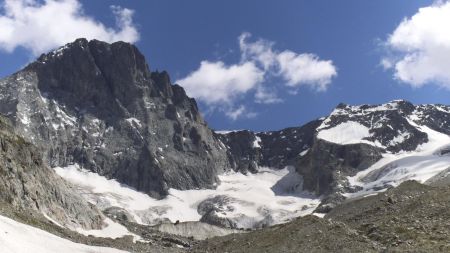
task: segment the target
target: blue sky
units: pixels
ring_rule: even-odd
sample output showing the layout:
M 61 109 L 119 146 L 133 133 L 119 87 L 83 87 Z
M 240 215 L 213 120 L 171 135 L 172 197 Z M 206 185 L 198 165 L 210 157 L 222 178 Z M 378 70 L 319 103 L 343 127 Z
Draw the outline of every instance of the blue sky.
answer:
M 216 129 L 235 129 L 272 130 L 299 125 L 328 114 L 340 102 L 351 104 L 382 103 L 399 98 L 409 100 L 415 103 L 438 103 L 449 104 L 450 83 L 446 68 L 450 63 L 438 57 L 450 52 L 450 39 L 432 35 L 441 34 L 440 26 L 428 27 L 422 24 L 442 24 L 444 30 L 449 27 L 446 2 L 401 0 L 295 1 L 238 0 L 216 1 L 203 0 L 191 1 L 176 0 L 146 1 L 92 1 L 60 0 L 70 6 L 77 5 L 79 12 L 75 21 L 60 22 L 56 20 L 49 20 L 56 32 L 60 29 L 71 29 L 79 22 L 79 17 L 89 17 L 93 23 L 116 29 L 101 31 L 99 27 L 83 23 L 97 32 L 83 36 L 83 31 L 52 40 L 52 35 L 37 33 L 19 41 L 13 36 L 3 35 L 0 29 L 0 77 L 7 76 L 31 61 L 44 48 L 53 47 L 76 35 L 80 37 L 98 36 L 107 40 L 123 39 L 133 41 L 145 55 L 152 70 L 166 70 L 170 73 L 172 81 L 180 80 L 198 98 L 201 109 L 210 126 Z M 260 54 L 244 51 L 238 42 L 239 37 L 248 33 L 244 45 L 247 49 L 260 45 L 274 57 L 266 70 L 259 58 Z M 217 83 L 213 88 L 203 83 L 205 72 L 200 69 L 201 61 L 213 68 Z M 0 13 L 0 28 L 11 26 L 2 18 L 17 19 L 4 9 Z M 38 49 L 32 42 L 41 40 L 48 42 Z M 418 12 L 419 8 L 428 6 L 430 14 Z M 306 61 L 306 71 L 294 59 Z M 50 0 L 45 3 L 36 1 L 34 7 L 47 4 Z M 290 55 L 294 57 L 282 60 L 282 55 Z M 261 91 L 265 94 L 258 99 L 256 94 Z M 0 1 L 5 8 L 9 1 Z M 225 88 L 217 99 L 212 98 Z M 117 17 L 122 18 L 122 23 L 117 24 Z M 412 38 L 421 38 L 412 44 Z M 424 65 L 442 67 L 424 68 Z M 302 78 L 312 73 L 311 78 Z M 116 6 L 113 12 L 110 5 Z M 237 91 L 224 94 L 233 89 Z

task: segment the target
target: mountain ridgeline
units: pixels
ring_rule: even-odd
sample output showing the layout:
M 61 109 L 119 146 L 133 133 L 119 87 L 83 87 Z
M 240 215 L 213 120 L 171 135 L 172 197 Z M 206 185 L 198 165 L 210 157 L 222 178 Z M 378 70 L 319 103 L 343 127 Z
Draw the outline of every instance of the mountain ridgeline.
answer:
M 182 87 L 172 83 L 167 72 L 151 72 L 144 57 L 135 46 L 124 42 L 108 43 L 92 40 L 79 39 L 74 42 L 40 57 L 22 70 L 0 81 L 0 113 L 10 119 L 16 132 L 43 152 L 44 161 L 49 167 L 64 166 L 76 163 L 83 168 L 116 180 L 157 198 L 166 197 L 170 188 L 181 189 L 214 188 L 218 181 L 218 175 L 229 170 L 239 171 L 243 173 L 256 173 L 261 166 L 281 169 L 287 166 L 293 167 L 301 180 L 292 185 L 291 191 L 307 191 L 323 196 L 358 191 L 357 187 L 350 185 L 346 178 L 370 167 L 385 155 L 414 150 L 429 140 L 429 135 L 420 129 L 426 128 L 446 135 L 450 134 L 450 108 L 442 105 L 414 105 L 406 101 L 400 100 L 381 105 L 350 106 L 340 103 L 328 117 L 312 121 L 302 126 L 267 132 L 237 131 L 217 133 L 210 129 L 200 114 L 195 100 L 188 97 Z M 359 141 L 344 139 L 333 132 L 350 123 L 351 135 Z

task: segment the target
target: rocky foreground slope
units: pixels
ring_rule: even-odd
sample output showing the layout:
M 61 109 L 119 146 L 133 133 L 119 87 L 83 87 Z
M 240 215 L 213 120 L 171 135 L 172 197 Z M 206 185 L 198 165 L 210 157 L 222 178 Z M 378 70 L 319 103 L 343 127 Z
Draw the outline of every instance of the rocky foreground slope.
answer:
M 448 186 L 439 188 L 420 184 L 414 181 L 407 181 L 397 187 L 377 195 L 350 201 L 338 206 L 323 218 L 312 216 L 306 216 L 289 223 L 246 234 L 232 235 L 205 240 L 195 247 L 195 252 L 449 252 L 450 248 L 449 234 L 450 230 L 450 215 L 448 211 L 450 207 L 450 190 Z
M 44 215 L 64 226 L 71 228 L 97 229 L 103 227 L 103 217 L 98 209 L 84 200 L 82 197 L 77 194 L 75 187 L 61 178 L 50 168 L 42 161 L 41 154 L 37 148 L 16 134 L 8 120 L 0 116 L 0 206 L 7 206 L 18 212 L 28 213 L 34 212 L 40 215 Z

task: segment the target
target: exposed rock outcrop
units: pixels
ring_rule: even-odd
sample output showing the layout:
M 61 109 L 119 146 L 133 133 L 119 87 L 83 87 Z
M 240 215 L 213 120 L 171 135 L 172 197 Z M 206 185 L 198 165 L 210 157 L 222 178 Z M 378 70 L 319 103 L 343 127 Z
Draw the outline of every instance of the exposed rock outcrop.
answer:
M 9 77 L 0 81 L 0 113 L 10 118 L 18 132 L 44 152 L 47 164 L 51 166 L 65 166 L 69 164 L 78 163 L 84 168 L 119 181 L 156 197 L 166 196 L 169 187 L 179 189 L 212 188 L 217 181 L 217 174 L 231 167 L 223 145 L 216 138 L 199 113 L 196 102 L 187 96 L 180 86 L 172 85 L 167 72 L 150 72 L 144 57 L 135 46 L 122 42 L 110 44 L 94 40 L 79 39 L 74 42 L 48 54 L 43 55 L 24 69 Z
M 55 174 L 42 160 L 41 154 L 37 148 L 19 136 L 14 133 L 13 129 L 8 120 L 0 116 L 0 201 L 19 211 L 26 212 L 29 210 L 40 212 L 61 225 L 73 228 L 80 227 L 87 229 L 93 229 L 100 228 L 103 224 L 103 217 L 99 211 L 93 206 L 85 201 L 82 197 L 76 194 L 74 187 Z

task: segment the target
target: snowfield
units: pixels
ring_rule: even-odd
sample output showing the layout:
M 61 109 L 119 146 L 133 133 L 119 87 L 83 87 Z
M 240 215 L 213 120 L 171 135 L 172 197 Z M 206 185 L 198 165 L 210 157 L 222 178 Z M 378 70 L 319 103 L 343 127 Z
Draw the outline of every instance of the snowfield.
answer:
M 0 252 L 5 253 L 53 253 L 57 252 L 72 253 L 126 253 L 123 251 L 111 248 L 91 246 L 75 243 L 39 229 L 15 221 L 4 216 L 0 216 Z
M 161 220 L 180 221 L 199 221 L 201 216 L 197 211 L 198 205 L 205 200 L 219 195 L 226 196 L 230 199 L 229 208 L 218 214 L 222 217 L 226 217 L 235 221 L 239 227 L 248 228 L 265 219 L 270 219 L 272 224 L 276 224 L 286 222 L 293 218 L 311 213 L 320 204 L 320 199 L 309 194 L 299 191 L 302 185 L 295 185 L 300 181 L 287 180 L 295 174 L 287 168 L 280 170 L 274 170 L 262 167 L 257 174 L 244 175 L 240 173 L 232 172 L 219 176 L 221 183 L 215 190 L 206 189 L 185 191 L 170 189 L 169 194 L 165 199 L 159 200 L 152 198 L 146 194 L 137 191 L 114 180 L 109 180 L 95 173 L 80 169 L 78 165 L 73 165 L 64 168 L 56 167 L 55 170 L 60 176 L 76 185 L 83 196 L 90 202 L 102 209 L 114 206 L 122 208 L 128 211 L 138 223 L 152 225 L 159 224 Z
M 425 126 L 416 125 L 410 118 L 409 123 L 420 131 L 427 134 L 429 141 L 417 147 L 415 151 L 392 154 L 387 153 L 383 154 L 383 158 L 369 168 L 360 172 L 354 176 L 348 178 L 351 185 L 361 186 L 363 190 L 353 193 L 347 193 L 345 197 L 356 197 L 374 193 L 385 190 L 389 186 L 397 186 L 401 183 L 408 180 L 415 180 L 422 183 L 450 167 L 450 154 L 440 155 L 440 150 L 450 147 L 450 136 L 433 130 Z
M 318 138 L 334 143 L 342 145 L 353 144 L 365 142 L 369 142 L 362 139 L 370 136 L 369 129 L 361 124 L 356 122 L 351 121 L 347 121 L 329 129 L 321 130 L 318 134 Z
M 246 175 L 232 171 L 219 176 L 221 182 L 216 189 L 177 190 L 171 188 L 167 197 L 161 200 L 154 199 L 114 180 L 110 180 L 95 173 L 80 169 L 78 165 L 72 165 L 64 168 L 53 168 L 60 176 L 76 185 L 84 198 L 104 210 L 110 207 L 124 208 L 139 224 L 156 225 L 168 220 L 172 222 L 182 222 L 199 221 L 202 217 L 198 210 L 199 204 L 209 201 L 216 208 L 215 216 L 232 221 L 240 228 L 251 228 L 287 222 L 296 217 L 311 214 L 320 203 L 321 198 L 302 191 L 302 177 L 296 173 L 294 168 L 287 167 L 281 170 L 275 170 L 268 168 L 260 168 L 258 173 Z M 419 146 L 413 151 L 393 153 L 385 150 L 383 158 L 367 169 L 347 178 L 350 185 L 362 187 L 361 191 L 343 194 L 349 198 L 363 196 L 382 191 L 392 186 L 394 187 L 407 180 L 416 180 L 422 183 L 450 167 L 450 154 L 441 155 L 440 149 L 450 149 L 450 136 L 417 124 L 423 116 L 417 110 L 405 118 L 409 125 L 428 135 L 428 142 Z M 384 126 L 386 117 L 382 118 L 368 128 L 352 119 L 330 127 L 330 116 L 317 129 L 317 138 L 342 145 L 365 143 L 382 148 L 387 148 L 377 141 L 372 142 L 365 139 L 371 136 L 370 129 L 393 126 L 388 125 Z M 346 110 L 336 108 L 331 115 L 346 114 L 350 113 L 365 115 L 372 112 L 397 110 L 399 100 L 387 104 L 362 110 L 358 107 L 346 107 Z M 124 235 L 129 232 L 111 223 L 111 228 L 101 231 L 90 231 L 93 235 L 110 237 Z M 406 130 L 399 130 L 388 145 L 395 145 L 403 142 L 411 136 Z M 256 138 L 252 144 L 253 148 L 260 148 L 261 138 Z M 301 152 L 298 156 L 304 156 L 308 149 Z

